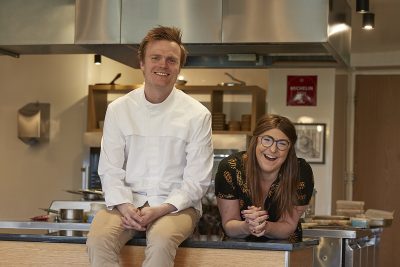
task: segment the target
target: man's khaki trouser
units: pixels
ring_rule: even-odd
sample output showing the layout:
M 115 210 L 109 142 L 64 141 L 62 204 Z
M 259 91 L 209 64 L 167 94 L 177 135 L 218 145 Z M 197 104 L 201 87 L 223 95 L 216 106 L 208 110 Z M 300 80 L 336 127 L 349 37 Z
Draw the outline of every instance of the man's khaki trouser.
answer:
M 156 267 L 167 266 L 173 266 L 177 248 L 180 244 L 192 234 L 199 219 L 199 215 L 197 211 L 191 207 L 187 209 L 176 213 L 172 213 L 159 218 L 147 227 L 146 234 L 146 239 L 147 245 L 145 251 L 145 259 L 142 266 L 152 266 Z M 121 214 L 116 208 L 112 210 L 100 210 L 96 215 L 91 225 L 87 240 L 87 245 L 90 263 L 93 266 L 99 267 L 104 266 L 119 266 L 119 258 L 120 252 L 123 247 L 135 234 L 135 230 L 127 230 L 122 227 Z

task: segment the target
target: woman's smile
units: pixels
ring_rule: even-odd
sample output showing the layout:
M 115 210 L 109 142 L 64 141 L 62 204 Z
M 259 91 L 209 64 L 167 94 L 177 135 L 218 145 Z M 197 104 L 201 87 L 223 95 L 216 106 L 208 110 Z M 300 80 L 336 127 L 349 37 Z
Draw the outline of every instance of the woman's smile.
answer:
M 285 161 L 288 154 L 289 148 L 283 151 L 278 149 L 278 142 L 282 142 L 282 140 L 288 140 L 288 138 L 281 130 L 277 129 L 271 129 L 263 133 L 259 139 L 256 149 L 256 155 L 258 162 L 260 168 L 263 173 L 268 176 L 270 175 L 275 178 L 280 168 Z M 271 144 L 267 147 L 263 145 L 262 138 L 266 138 L 264 137 L 269 137 L 263 142 L 268 142 L 266 143 Z

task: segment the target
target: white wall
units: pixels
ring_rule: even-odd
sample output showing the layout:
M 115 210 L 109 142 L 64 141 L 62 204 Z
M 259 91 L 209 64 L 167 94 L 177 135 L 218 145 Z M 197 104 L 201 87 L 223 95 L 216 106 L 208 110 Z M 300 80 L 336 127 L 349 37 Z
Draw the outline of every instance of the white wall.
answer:
M 86 58 L 81 56 L 55 57 L 24 56 L 19 59 L 2 56 L 0 60 L 0 94 L 0 144 L 1 148 L 0 157 L 0 177 L 2 186 L 0 188 L 1 218 L 8 218 L 19 213 L 22 216 L 15 216 L 21 219 L 25 216 L 32 216 L 40 212 L 38 208 L 48 207 L 50 201 L 57 197 L 66 198 L 70 197 L 62 190 L 71 189 L 76 189 L 80 186 L 79 182 L 81 161 L 83 152 L 81 133 L 85 127 L 86 101 L 85 103 L 86 90 L 82 85 L 87 83 L 87 65 Z M 51 120 L 50 131 L 50 143 L 31 147 L 20 141 L 17 137 L 17 110 L 28 103 L 37 101 L 50 103 Z
M 315 181 L 315 187 L 317 191 L 316 200 L 316 214 L 331 214 L 331 200 L 332 170 L 332 150 L 333 144 L 331 136 L 333 136 L 334 109 L 335 69 L 269 69 L 268 103 L 267 107 L 269 113 L 279 114 L 287 117 L 294 122 L 299 122 L 300 116 L 306 116 L 312 118 L 314 122 L 327 124 L 326 135 L 326 139 L 325 164 L 311 164 L 314 173 Z M 288 75 L 317 75 L 317 105 L 308 107 L 302 106 L 286 106 L 287 78 Z
M 67 193 L 63 190 L 76 190 L 81 188 L 81 168 L 89 150 L 83 146 L 83 133 L 86 128 L 87 98 L 88 85 L 97 82 L 110 82 L 117 72 L 121 72 L 123 77 L 117 82 L 126 83 L 141 82 L 141 73 L 118 63 L 103 58 L 104 65 L 98 68 L 93 63 L 93 55 L 39 55 L 23 56 L 17 59 L 5 56 L 0 56 L 0 148 L 0 204 L 0 219 L 25 219 L 44 213 L 38 208 L 48 208 L 53 200 L 78 200 L 79 196 Z M 17 139 L 17 110 L 26 104 L 37 101 L 50 103 L 50 142 L 37 146 L 30 146 Z

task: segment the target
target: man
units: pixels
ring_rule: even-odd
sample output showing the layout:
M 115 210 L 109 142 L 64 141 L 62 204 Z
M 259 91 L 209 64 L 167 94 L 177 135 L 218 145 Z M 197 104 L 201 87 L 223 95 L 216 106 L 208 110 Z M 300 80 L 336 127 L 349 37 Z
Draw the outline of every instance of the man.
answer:
M 123 246 L 138 231 L 146 231 L 146 243 L 144 266 L 173 266 L 177 247 L 191 235 L 201 215 L 201 199 L 206 192 L 211 180 L 211 173 L 213 162 L 213 154 L 211 138 L 211 114 L 202 104 L 174 87 L 178 75 L 185 62 L 187 53 L 181 42 L 181 32 L 177 28 L 160 26 L 149 31 L 140 45 L 138 54 L 145 81 L 144 86 L 133 91 L 111 103 L 106 113 L 98 172 L 101 178 L 105 199 L 108 209 L 97 213 L 91 225 L 87 241 L 89 257 L 92 266 L 118 266 L 119 254 Z

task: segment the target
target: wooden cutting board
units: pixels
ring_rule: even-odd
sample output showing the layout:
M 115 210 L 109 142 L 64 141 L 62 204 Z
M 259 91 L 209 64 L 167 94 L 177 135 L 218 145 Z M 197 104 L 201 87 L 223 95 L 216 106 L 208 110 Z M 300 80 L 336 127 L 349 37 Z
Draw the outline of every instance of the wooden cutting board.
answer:
M 313 216 L 311 222 L 316 223 L 319 225 L 333 225 L 346 226 L 351 224 L 350 221 L 350 217 L 344 216 L 331 216 L 319 215 L 315 215 L 317 216 Z

